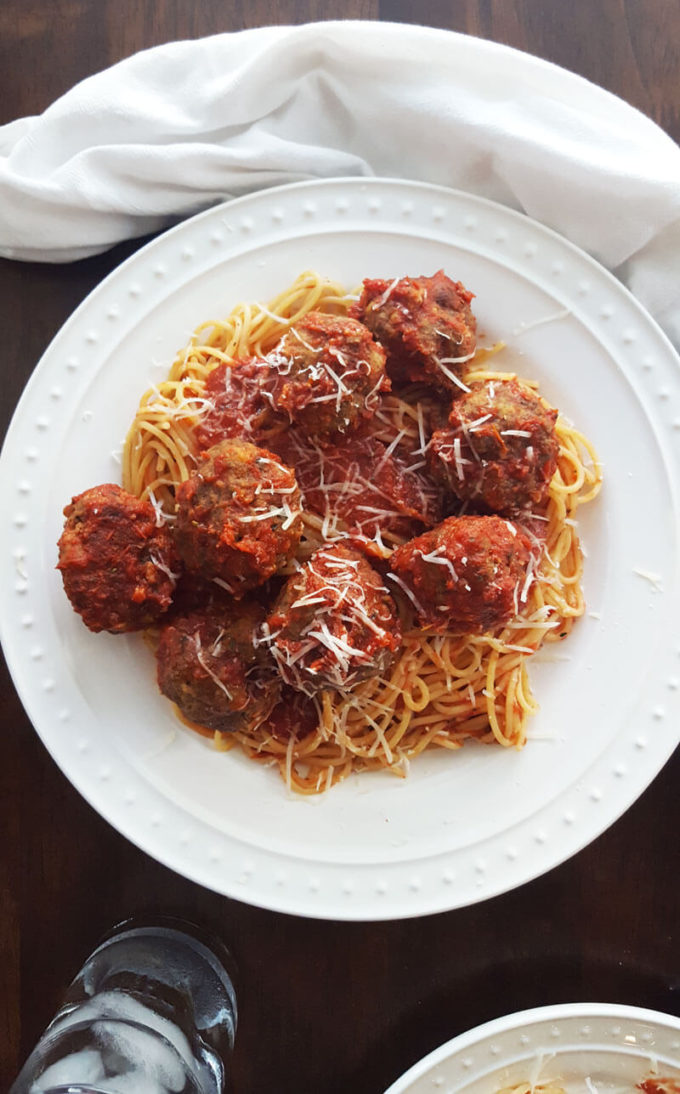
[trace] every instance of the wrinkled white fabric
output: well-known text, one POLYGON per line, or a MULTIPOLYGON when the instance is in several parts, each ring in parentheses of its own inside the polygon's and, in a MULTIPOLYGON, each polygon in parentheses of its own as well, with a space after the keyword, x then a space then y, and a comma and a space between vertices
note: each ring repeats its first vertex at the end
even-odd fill
POLYGON ((216 202, 266 187, 302 179, 368 175, 422 180, 468 191, 516 208, 561 233, 619 275, 678 344, 680 339, 680 149, 660 128, 622 101, 566 71, 503 46, 445 31, 394 24, 345 21, 259 29, 160 46, 133 56, 77 85, 38 117, 22 119, 0 128, 0 254, 10 258, 63 262, 98 253, 122 239, 154 232, 216 202))

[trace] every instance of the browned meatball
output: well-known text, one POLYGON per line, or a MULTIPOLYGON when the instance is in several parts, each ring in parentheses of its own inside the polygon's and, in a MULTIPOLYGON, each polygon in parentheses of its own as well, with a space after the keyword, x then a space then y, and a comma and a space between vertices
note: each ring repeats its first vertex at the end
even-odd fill
POLYGON ((282 683, 279 699, 265 720, 265 728, 273 737, 281 741, 287 741, 292 737, 301 740, 318 729, 320 718, 316 703, 313 698, 282 683))
POLYGON ((469 391, 454 402, 447 427, 433 432, 428 451, 428 462, 431 473, 461 499, 500 513, 513 514, 532 508, 541 508, 547 500, 549 485, 556 468, 559 445, 555 432, 557 411, 550 408, 535 394, 514 380, 499 381, 473 383, 469 391))
POLYGON ((220 580, 236 597, 265 582, 288 563, 295 553, 302 532, 301 499, 294 472, 269 451, 240 440, 230 439, 213 446, 202 454, 198 469, 177 489, 177 518, 175 528, 175 542, 188 569, 207 578, 220 580))
POLYGON ((229 603, 214 602, 205 607, 186 614, 176 614, 162 627, 156 652, 158 685, 162 693, 176 704, 185 719, 209 729, 224 731, 254 728, 266 718, 276 703, 280 689, 274 673, 262 666, 262 654, 256 650, 255 639, 264 617, 264 610, 257 602, 241 600, 229 603))
POLYGON ((297 322, 285 335, 267 359, 278 375, 273 394, 274 405, 289 416, 308 436, 321 440, 353 431, 364 419, 373 416, 379 404, 378 392, 390 390, 390 383, 385 371, 385 350, 374 341, 369 329, 354 319, 312 311, 297 322))
POLYGON ((397 548, 390 560, 391 574, 416 608, 420 624, 441 631, 463 634, 479 634, 494 630, 520 611, 525 602, 533 571, 530 539, 518 526, 497 516, 462 516, 448 518, 435 528, 397 548))
POLYGON ((420 462, 418 457, 388 451, 387 446, 362 429, 350 437, 339 438, 332 447, 322 448, 293 429, 277 438, 276 446, 284 461, 293 467, 303 495, 305 510, 323 518, 322 536, 327 541, 347 536, 348 530, 364 541, 366 550, 375 543, 380 555, 383 534, 394 532, 402 538, 409 538, 425 527, 436 525, 442 518, 444 490, 418 467, 411 466, 420 462))
POLYGON ((158 523, 156 512, 150 502, 140 500, 117 485, 110 483, 93 487, 76 496, 64 509, 65 527, 58 542, 59 560, 57 567, 61 572, 65 592, 73 607, 90 630, 117 633, 142 630, 155 622, 170 606, 181 566, 168 527, 158 523))
POLYGON ((288 426, 287 416, 274 412, 271 397, 277 374, 266 361, 258 359, 238 360, 230 364, 222 362, 210 371, 206 379, 204 392, 205 408, 196 428, 196 436, 199 447, 205 449, 226 438, 238 438, 257 444, 267 444, 269 438, 288 426))
POLYGON ((403 278, 391 282, 381 279, 365 279, 359 301, 349 312, 363 322, 388 352, 387 373, 396 383, 425 381, 457 392, 461 388, 457 382, 476 349, 476 320, 469 307, 473 296, 460 282, 451 281, 441 270, 431 277, 403 278))
POLYGON ((395 605, 378 574, 358 552, 341 546, 321 548, 284 586, 263 629, 263 642, 269 646, 284 682, 311 695, 325 688, 347 690, 362 680, 385 671, 401 641, 401 633, 395 605))

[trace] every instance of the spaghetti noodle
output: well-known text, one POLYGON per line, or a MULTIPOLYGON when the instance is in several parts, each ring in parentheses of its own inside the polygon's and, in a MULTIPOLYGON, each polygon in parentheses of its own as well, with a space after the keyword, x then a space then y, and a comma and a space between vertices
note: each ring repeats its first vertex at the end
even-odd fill
POLYGON ((497 1093, 500 1094, 568 1094, 562 1085, 552 1082, 535 1082, 525 1081, 511 1087, 505 1087, 497 1093))
MULTIPOLYGON (((389 670, 344 692, 325 690, 316 698, 317 724, 310 732, 280 734, 267 721, 255 729, 213 734, 217 749, 226 751, 238 744, 252 760, 277 765, 288 785, 302 794, 315 794, 328 788, 356 770, 386 769, 405 777, 411 760, 428 748, 459 749, 467 739, 519 748, 525 743, 527 721, 537 708, 526 672, 530 659, 543 644, 564 638, 583 611, 582 558, 574 517, 578 507, 594 499, 601 486, 601 472, 591 443, 561 415, 554 426, 560 448, 544 511, 531 515, 530 524, 542 530, 524 587, 517 590, 515 616, 496 633, 476 635, 429 632, 416 626, 413 597, 395 587, 404 635, 402 646, 389 670)), ((175 519, 175 488, 189 477, 198 460, 201 425, 215 408, 207 379, 220 366, 237 378, 239 362, 269 354, 287 331, 312 310, 344 315, 356 297, 314 273, 305 273, 268 305, 240 304, 226 320, 203 323, 174 361, 167 380, 144 393, 124 446, 123 486, 138 497, 151 500, 159 522, 175 519)), ((319 455, 329 466, 322 475, 327 505, 303 511, 304 533, 295 567, 322 544, 348 538, 351 529, 336 502, 338 496, 369 491, 365 522, 352 530, 354 540, 363 538, 374 557, 388 561, 394 548, 409 538, 394 514, 380 487, 379 475, 366 475, 360 461, 333 474, 331 455, 319 455)), ((411 383, 397 394, 384 394, 371 423, 372 436, 400 460, 405 480, 423 506, 429 505, 427 478, 423 473, 432 397, 428 390, 411 383)), ((490 367, 501 358, 502 345, 477 351, 465 373, 465 384, 519 379, 490 367)), ((258 443, 273 444, 287 433, 287 423, 274 413, 257 422, 258 443)), ((303 495, 314 488, 299 451, 295 464, 303 495)), ((246 407, 242 424, 246 433, 251 425, 246 407)), ((519 380, 528 390, 537 385, 519 380)), ((292 431, 286 443, 297 443, 292 431)), ((319 459, 310 460, 318 473, 319 459)))

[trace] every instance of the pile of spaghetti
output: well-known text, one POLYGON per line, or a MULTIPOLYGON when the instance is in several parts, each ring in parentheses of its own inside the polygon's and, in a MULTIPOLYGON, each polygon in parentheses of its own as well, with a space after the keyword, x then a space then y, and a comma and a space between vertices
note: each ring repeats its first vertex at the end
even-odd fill
MULTIPOLYGON (((238 745, 254 760, 277 765, 289 786, 300 793, 319 793, 356 770, 385 769, 404 777, 412 759, 427 748, 459 749, 467 739, 519 748, 525 743, 527 721, 536 708, 526 672, 531 658, 543 644, 564 638, 583 611, 582 558, 574 516, 578 507, 596 497, 602 477, 590 442, 560 414, 554 426, 559 450, 545 506, 527 517, 527 531, 537 545, 531 573, 511 619, 492 633, 463 635, 417 625, 413 600, 398 587, 391 588, 401 619, 403 641, 388 670, 344 691, 327 689, 315 696, 316 729, 279 734, 265 721, 252 731, 210 732, 221 751, 238 745)), ((124 447, 123 486, 136 496, 151 501, 161 521, 174 521, 175 491, 195 470, 214 406, 208 377, 225 364, 236 377, 241 364, 271 354, 283 336, 312 311, 345 316, 358 297, 312 273, 305 273, 269 304, 241 304, 225 319, 202 323, 174 361, 167 379, 144 393, 124 447)), ((388 569, 391 553, 409 538, 380 490, 379 479, 360 465, 334 467, 332 446, 323 446, 311 461, 295 450, 298 434, 276 415, 260 429, 258 443, 279 452, 282 444, 302 491, 304 532, 291 573, 323 545, 363 538, 369 558, 388 569), (341 504, 344 495, 361 490, 365 523, 349 528, 341 504)), ((396 452, 416 484, 425 510, 434 484, 428 479, 425 459, 439 398, 430 386, 409 380, 376 397, 376 409, 367 426, 389 454, 396 452)), ((502 360, 503 345, 475 351, 465 363, 460 386, 516 380, 524 390, 536 392, 536 385, 494 367, 502 360)), ((462 466, 457 449, 454 471, 462 466)), ((244 431, 250 427, 244 408, 244 431)))

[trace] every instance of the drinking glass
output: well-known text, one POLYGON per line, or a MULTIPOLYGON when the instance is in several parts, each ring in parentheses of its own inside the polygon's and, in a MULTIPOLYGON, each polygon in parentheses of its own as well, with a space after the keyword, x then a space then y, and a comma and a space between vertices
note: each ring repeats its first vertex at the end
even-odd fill
POLYGON ((229 1089, 228 1067, 236 1030, 237 1010, 231 957, 221 943, 189 925, 175 921, 161 921, 149 925, 121 924, 90 955, 69 988, 59 1010, 46 1029, 11 1088, 10 1094, 225 1094, 229 1089))

